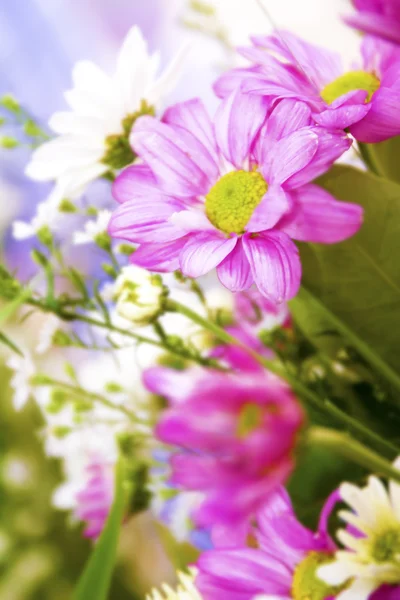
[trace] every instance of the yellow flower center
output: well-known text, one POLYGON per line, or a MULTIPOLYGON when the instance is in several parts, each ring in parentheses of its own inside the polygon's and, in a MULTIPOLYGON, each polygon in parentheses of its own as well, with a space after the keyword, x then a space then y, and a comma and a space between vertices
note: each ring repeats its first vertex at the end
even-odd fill
POLYGON ((292 591, 293 600, 324 600, 330 596, 336 597, 339 592, 343 590, 346 586, 334 587, 328 585, 317 577, 316 572, 322 565, 332 561, 332 556, 328 554, 324 553, 311 552, 306 558, 297 565, 293 578, 292 591))
POLYGON ((155 116, 155 112, 154 108, 146 103, 146 101, 142 101, 140 109, 134 113, 127 115, 122 122, 122 133, 110 135, 105 140, 106 151, 101 161, 104 164, 112 168, 118 170, 132 163, 136 157, 136 156, 131 147, 129 139, 132 128, 135 122, 140 116, 147 115, 155 116))
POLYGON ((369 102, 374 94, 380 88, 380 81, 374 74, 363 71, 351 71, 341 76, 332 82, 325 86, 321 93, 321 97, 327 104, 331 104, 340 97, 352 91, 359 90, 364 90, 369 92, 365 102, 369 102))
POLYGON ((240 170, 226 174, 213 186, 206 197, 205 208, 207 216, 211 223, 221 231, 227 234, 234 233, 239 234, 243 233, 255 209, 261 201, 269 186, 260 173, 256 171, 249 172, 240 170))
POLYGON ((240 412, 237 424, 236 433, 239 438, 245 438, 259 427, 261 426, 263 420, 263 416, 264 412, 263 408, 256 404, 252 403, 246 403, 242 408, 240 412))
POLYGON ((398 562, 398 558, 400 554, 400 527, 396 528, 390 529, 380 533, 372 540, 371 554, 373 558, 377 563, 398 562))

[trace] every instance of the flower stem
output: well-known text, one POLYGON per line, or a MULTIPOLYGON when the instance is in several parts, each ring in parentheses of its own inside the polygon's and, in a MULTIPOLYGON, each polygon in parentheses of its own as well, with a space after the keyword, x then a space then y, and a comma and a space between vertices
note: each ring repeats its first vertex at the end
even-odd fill
POLYGON ((206 319, 196 313, 189 308, 172 300, 168 300, 166 308, 173 312, 179 312, 215 335, 218 339, 227 344, 231 344, 240 347, 250 355, 260 364, 268 370, 286 381, 298 395, 318 410, 328 414, 343 425, 347 427, 364 439, 367 440, 376 447, 379 446, 384 452, 392 457, 398 452, 398 449, 369 429, 342 411, 327 398, 322 398, 306 386, 295 376, 291 374, 281 365, 264 357, 230 334, 213 322, 206 319))
POLYGON ((311 445, 323 446, 336 452, 342 456, 355 462, 369 470, 394 480, 400 483, 400 471, 394 467, 386 460, 362 444, 351 437, 346 433, 322 427, 311 427, 307 434, 307 443, 311 445))

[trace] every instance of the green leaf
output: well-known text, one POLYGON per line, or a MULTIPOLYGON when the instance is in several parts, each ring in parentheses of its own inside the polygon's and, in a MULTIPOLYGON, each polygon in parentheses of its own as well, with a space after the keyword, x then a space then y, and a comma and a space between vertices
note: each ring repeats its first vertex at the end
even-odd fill
POLYGON ((27 299, 31 296, 32 292, 29 287, 23 290, 19 295, 10 302, 3 307, 0 311, 0 323, 6 321, 27 299))
POLYGON ((122 519, 127 503, 127 492, 123 475, 123 467, 119 462, 116 472, 115 497, 114 502, 103 531, 95 546, 94 550, 87 563, 73 596, 73 600, 88 600, 92 598, 96 600, 106 600, 111 584, 116 558, 118 541, 121 528, 122 519))
POLYGON ((301 257, 303 268, 303 286, 305 293, 294 299, 291 307, 295 318, 299 325, 312 341, 329 354, 341 344, 339 334, 348 339, 346 333, 350 333, 350 341, 382 375, 382 364, 390 371, 394 379, 399 379, 400 363, 400 337, 398 327, 400 320, 400 264, 395 251, 399 247, 400 229, 400 186, 369 173, 361 172, 349 167, 337 166, 317 182, 339 199, 359 203, 365 210, 364 223, 358 234, 345 242, 334 245, 301 245, 301 257), (370 354, 369 359, 365 354, 366 348, 370 354), (315 302, 309 302, 311 296, 315 302))
POLYGON ((396 182, 400 183, 400 137, 396 137, 377 144, 359 144, 361 153, 366 163, 370 168, 375 173, 396 182))
POLYGON ((16 353, 23 357, 23 354, 21 350, 15 345, 13 341, 8 338, 3 332, 0 332, 0 343, 3 343, 16 353))

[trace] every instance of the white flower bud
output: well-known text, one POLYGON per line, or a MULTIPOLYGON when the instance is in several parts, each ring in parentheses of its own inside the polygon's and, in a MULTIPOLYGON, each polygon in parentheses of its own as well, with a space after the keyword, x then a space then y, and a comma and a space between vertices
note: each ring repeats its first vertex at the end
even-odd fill
POLYGON ((152 322, 156 317, 162 313, 163 303, 166 293, 166 288, 164 287, 160 276, 151 273, 137 266, 132 265, 122 268, 121 274, 117 278, 114 284, 108 288, 106 294, 109 298, 116 302, 116 309, 118 314, 136 325, 144 326, 152 322))

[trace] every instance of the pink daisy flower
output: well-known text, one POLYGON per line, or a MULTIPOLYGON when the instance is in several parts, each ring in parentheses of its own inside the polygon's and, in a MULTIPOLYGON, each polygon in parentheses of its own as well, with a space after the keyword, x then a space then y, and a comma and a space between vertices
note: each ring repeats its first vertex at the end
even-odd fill
POLYGON ((171 460, 173 485, 184 489, 204 493, 204 500, 193 516, 199 527, 209 527, 218 523, 222 526, 233 526, 238 529, 245 525, 272 491, 288 477, 294 466, 293 453, 298 433, 303 421, 302 409, 287 385, 271 374, 243 373, 236 375, 197 369, 183 372, 157 367, 148 370, 144 375, 146 387, 152 392, 167 397, 171 406, 164 412, 156 429, 158 439, 177 448, 171 460))
POLYGON ((256 36, 252 38, 253 46, 240 48, 239 52, 253 64, 251 68, 233 70, 222 76, 215 85, 215 92, 223 98, 239 85, 244 92, 255 93, 270 99, 295 98, 307 103, 311 110, 315 122, 329 129, 346 129, 359 141, 369 143, 379 142, 400 134, 400 114, 398 110, 400 99, 400 51, 392 45, 370 37, 364 39, 361 47, 362 67, 345 72, 339 54, 308 43, 290 32, 280 31, 271 36, 256 36))
POLYGON ((162 122, 150 117, 142 117, 133 128, 131 143, 144 164, 130 166, 118 177, 114 185, 114 196, 121 204, 112 217, 109 229, 111 236, 141 244, 131 258, 133 263, 153 271, 172 271, 180 269, 185 275, 196 278, 216 268, 221 283, 232 291, 242 291, 255 283, 263 295, 278 303, 291 298, 298 292, 301 276, 301 267, 297 249, 292 240, 326 243, 336 243, 353 235, 361 225, 362 209, 354 204, 338 202, 328 193, 310 182, 325 171, 352 143, 343 133, 329 132, 321 127, 311 127, 310 109, 304 104, 289 99, 279 103, 266 121, 269 103, 264 97, 235 92, 222 101, 213 123, 207 114, 200 100, 195 99, 172 107, 165 114, 162 122))
POLYGON ((283 488, 277 488, 260 509, 256 517, 256 525, 251 527, 250 546, 245 543, 231 545, 228 539, 228 548, 225 544, 226 540, 219 540, 216 549, 205 552, 200 557, 197 564, 199 573, 196 579, 196 584, 204 600, 220 600, 224 598, 231 600, 251 600, 258 598, 265 600, 298 600, 307 598, 322 600, 334 600, 334 595, 331 588, 318 579, 315 573, 319 566, 331 560, 335 551, 336 547, 327 532, 327 521, 330 513, 332 502, 328 501, 322 513, 317 533, 308 530, 297 520, 287 493, 283 488))
POLYGON ((74 512, 75 517, 80 520, 86 522, 86 527, 84 531, 84 536, 93 539, 97 539, 101 533, 103 529, 113 502, 114 492, 114 465, 107 464, 97 461, 93 461, 87 468, 87 480, 84 487, 77 495, 77 506, 74 512))
POLYGON ((354 0, 353 3, 358 12, 345 18, 346 23, 364 32, 381 38, 400 45, 400 0, 354 0))

